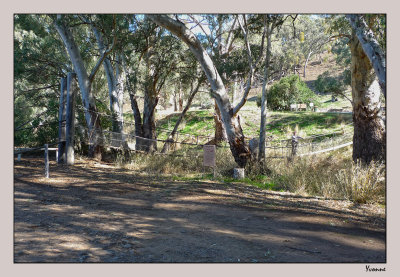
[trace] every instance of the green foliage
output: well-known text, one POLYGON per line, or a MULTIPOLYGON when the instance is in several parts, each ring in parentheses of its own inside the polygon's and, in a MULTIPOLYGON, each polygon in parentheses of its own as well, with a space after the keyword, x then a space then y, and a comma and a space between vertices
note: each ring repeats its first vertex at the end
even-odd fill
POLYGON ((341 76, 335 77, 330 76, 330 72, 326 71, 322 74, 318 76, 316 81, 314 83, 315 88, 320 92, 324 92, 325 93, 330 92, 337 96, 341 94, 346 90, 346 86, 351 84, 351 77, 349 68, 340 75, 341 76))
POLYGON ((267 95, 268 104, 268 108, 272 110, 290 110, 290 104, 299 103, 303 103, 307 104, 316 102, 316 97, 312 90, 308 88, 306 84, 301 80, 299 76, 295 75, 291 75, 281 79, 281 80, 273 85, 270 89, 267 95))
POLYGON ((341 39, 336 41, 333 45, 331 49, 332 53, 334 53, 336 56, 336 63, 342 66, 349 66, 351 62, 351 54, 350 49, 347 44, 348 43, 348 39, 346 37, 345 39, 341 39))
POLYGON ((14 103, 14 127, 17 129, 14 133, 14 144, 16 147, 20 146, 31 147, 41 145, 55 141, 58 135, 58 118, 57 120, 58 102, 55 100, 50 98, 47 104, 47 109, 43 112, 41 109, 40 117, 35 116, 35 109, 30 107, 26 108, 26 101, 21 98, 17 98, 14 103))

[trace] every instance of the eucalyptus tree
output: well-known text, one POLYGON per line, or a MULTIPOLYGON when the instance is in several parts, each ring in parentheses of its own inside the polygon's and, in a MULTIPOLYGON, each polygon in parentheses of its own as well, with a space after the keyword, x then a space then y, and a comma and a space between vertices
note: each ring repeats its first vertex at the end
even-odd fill
POLYGON ((161 91, 172 72, 176 70, 179 63, 182 59, 181 52, 181 44, 166 31, 150 20, 142 16, 132 16, 130 25, 132 49, 129 56, 125 57, 125 71, 127 75, 128 87, 130 91, 131 106, 134 114, 135 124, 135 133, 137 137, 136 144, 136 149, 148 152, 153 152, 158 148, 155 139, 157 138, 155 120, 155 114, 161 91), (143 95, 143 114, 141 114, 137 99, 140 91, 143 95), (129 71, 128 65, 134 69, 129 71))
MULTIPOLYGON (((354 136, 353 139, 353 161, 361 160, 366 163, 376 160, 385 159, 386 155, 386 127, 382 117, 380 96, 381 94, 381 87, 379 84, 376 72, 357 35, 357 28, 351 28, 349 23, 344 16, 337 15, 326 18, 331 27, 331 31, 336 38, 345 39, 349 45, 351 53, 351 79, 353 110, 354 136)), ((385 35, 385 31, 379 30, 384 25, 380 25, 379 22, 385 22, 386 19, 384 15, 376 15, 371 17, 363 15, 358 15, 359 19, 367 21, 372 28, 368 28, 370 33, 377 37, 375 41, 380 48, 380 53, 383 53, 384 46, 379 38, 385 35)))
MULTIPOLYGON (((97 110, 94 96, 92 90, 92 83, 104 60, 111 52, 115 44, 116 38, 114 33, 113 42, 109 48, 103 51, 89 74, 88 75, 87 67, 84 62, 80 49, 76 42, 70 27, 71 24, 75 18, 70 16, 62 15, 57 15, 54 19, 54 25, 62 40, 66 48, 74 70, 77 76, 79 86, 83 105, 84 106, 85 118, 88 129, 89 137, 89 157, 92 157, 96 159, 101 159, 102 155, 102 146, 101 142, 102 138, 102 131, 100 123, 100 115, 97 110)), ((115 28, 115 21, 113 24, 113 28, 115 28)))
MULTIPOLYGON (((120 50, 123 45, 121 45, 122 38, 124 31, 120 26, 125 27, 125 19, 123 16, 101 15, 79 15, 79 18, 85 23, 89 24, 94 35, 98 46, 99 56, 106 51, 113 44, 113 52, 108 55, 104 58, 103 65, 104 71, 107 79, 110 109, 112 116, 112 131, 118 133, 123 133, 123 95, 124 85, 123 74, 121 74, 120 50)), ((122 144, 126 147, 126 143, 122 144)))
POLYGON ((378 78, 379 84, 386 99, 386 59, 384 51, 382 48, 381 44, 385 44, 386 35, 385 32, 386 18, 383 16, 373 15, 365 18, 360 15, 350 14, 346 16, 350 23, 362 47, 364 52, 367 56, 371 63, 374 69, 376 75, 378 78), (370 24, 379 26, 379 24, 383 24, 380 29, 376 27, 374 28, 379 32, 378 35, 382 39, 379 41, 373 30, 373 26, 369 27, 367 23, 370 20, 370 24))
POLYGON ((271 43, 271 59, 272 59, 270 67, 271 67, 270 78, 275 80, 291 74, 295 74, 299 73, 296 71, 304 59, 304 56, 302 52, 300 40, 300 31, 298 27, 299 23, 297 18, 299 16, 286 15, 283 24, 277 27, 278 32, 272 34, 271 43))
POLYGON ((265 60, 263 81, 261 101, 260 131, 259 140, 259 153, 258 157, 259 161, 263 161, 265 158, 265 142, 267 114, 267 90, 266 88, 269 81, 270 75, 271 50, 272 39, 272 35, 275 30, 284 23, 285 19, 283 15, 276 14, 274 15, 264 15, 263 21, 264 27, 266 30, 266 38, 267 42, 266 51, 266 56, 265 60))
POLYGON ((186 43, 200 64, 211 86, 210 93, 215 100, 221 113, 221 118, 224 125, 231 151, 236 162, 239 166, 244 167, 247 163, 250 157, 250 151, 245 141, 242 129, 240 123, 240 118, 237 113, 241 106, 232 107, 225 86, 219 73, 213 61, 197 37, 185 24, 166 15, 157 15, 153 14, 146 17, 148 17, 159 25, 169 30, 173 34, 186 43))
MULTIPOLYGON (((238 28, 237 16, 234 16, 226 14, 214 14, 192 15, 188 14, 185 18, 182 14, 179 18, 184 22, 193 24, 203 32, 197 34, 202 45, 212 58, 218 71, 224 83, 226 83, 229 88, 229 84, 232 80, 232 74, 228 74, 229 69, 226 66, 232 52, 235 52, 236 48, 234 44, 237 40, 238 28)), ((217 104, 214 100, 214 118, 215 130, 213 143, 219 144, 226 139, 226 133, 221 118, 221 114, 217 104)))

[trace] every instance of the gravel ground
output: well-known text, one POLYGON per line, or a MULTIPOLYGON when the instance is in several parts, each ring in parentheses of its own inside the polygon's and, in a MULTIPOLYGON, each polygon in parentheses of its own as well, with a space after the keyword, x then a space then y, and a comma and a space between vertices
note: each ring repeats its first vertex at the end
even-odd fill
POLYGON ((14 160, 14 262, 19 263, 182 263, 378 263, 386 262, 386 221, 384 208, 372 205, 354 205, 350 202, 299 196, 290 193, 272 192, 241 184, 228 184, 211 181, 174 181, 171 177, 149 176, 110 165, 80 160, 73 166, 69 167, 50 162, 50 179, 43 178, 43 158, 24 158, 19 162, 14 160))

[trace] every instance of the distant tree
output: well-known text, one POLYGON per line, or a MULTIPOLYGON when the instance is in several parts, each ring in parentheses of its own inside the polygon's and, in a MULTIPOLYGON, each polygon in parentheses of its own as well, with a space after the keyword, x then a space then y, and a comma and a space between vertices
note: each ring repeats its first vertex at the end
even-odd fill
POLYGON ((307 66, 310 60, 313 55, 320 54, 324 51, 324 47, 329 41, 329 37, 325 32, 322 18, 319 17, 313 18, 308 15, 302 15, 298 20, 302 23, 299 27, 301 28, 303 35, 304 39, 300 39, 300 43, 303 54, 305 58, 304 66, 303 71, 303 77, 306 78, 306 72, 307 66))

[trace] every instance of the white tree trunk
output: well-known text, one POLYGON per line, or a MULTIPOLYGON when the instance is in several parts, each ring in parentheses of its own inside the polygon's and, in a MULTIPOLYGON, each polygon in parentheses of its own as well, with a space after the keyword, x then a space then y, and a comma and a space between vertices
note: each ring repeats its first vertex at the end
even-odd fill
POLYGON ((249 149, 244 140, 244 136, 240 124, 240 120, 239 116, 234 116, 233 109, 224 85, 216 67, 196 36, 182 23, 175 20, 165 15, 157 15, 146 15, 157 24, 167 29, 186 43, 199 62, 211 86, 211 95, 216 101, 221 113, 221 117, 225 128, 232 153, 239 166, 244 167, 249 159, 250 155, 249 149))
MULTIPOLYGON (((113 116, 113 132, 122 133, 123 131, 123 116, 122 109, 123 83, 122 76, 119 69, 118 62, 119 58, 117 54, 117 63, 115 66, 115 71, 109 58, 105 58, 103 62, 103 66, 106 74, 108 85, 110 104, 110 109, 113 116)), ((106 51, 102 36, 95 26, 92 25, 92 29, 97 41, 98 47, 99 45, 100 55, 106 51)))
POLYGON ((74 73, 68 73, 67 80, 67 92, 66 115, 66 135, 65 158, 65 162, 68 166, 74 164, 74 146, 75 138, 74 140, 75 134, 75 99, 77 88, 75 77, 76 77, 74 73))
POLYGON ((72 35, 68 27, 63 23, 62 16, 58 15, 54 23, 55 27, 62 39, 74 68, 74 70, 77 75, 82 101, 85 109, 84 112, 89 134, 89 156, 101 159, 101 153, 100 140, 102 136, 100 126, 100 119, 96 107, 94 98, 91 92, 91 81, 88 75, 78 48, 72 35))
POLYGON ((376 80, 376 76, 369 58, 365 54, 356 35, 353 30, 352 38, 349 42, 352 55, 351 72, 352 76, 351 80, 353 104, 353 120, 354 126, 353 149, 353 160, 356 161, 360 160, 368 164, 373 160, 385 160, 386 156, 386 127, 381 115, 380 88, 376 80))
POLYGON ((306 69, 310 58, 313 52, 312 49, 309 53, 305 62, 304 68, 303 77, 306 78, 306 69))
POLYGON ((386 99, 386 67, 385 56, 380 46, 373 33, 369 28, 366 23, 360 15, 350 14, 346 16, 349 20, 352 27, 355 32, 360 43, 365 53, 369 59, 379 80, 379 83, 385 97, 386 99))

